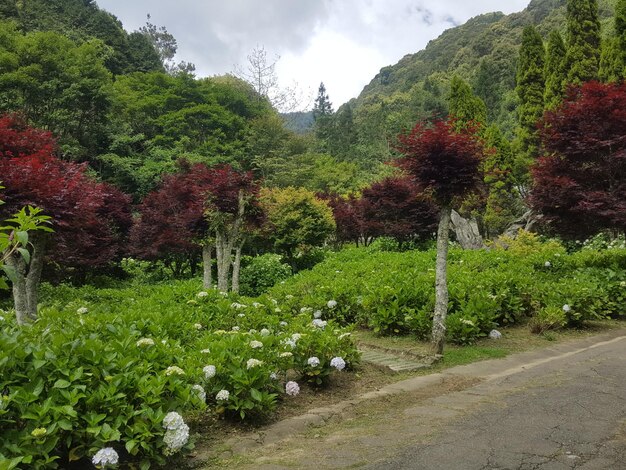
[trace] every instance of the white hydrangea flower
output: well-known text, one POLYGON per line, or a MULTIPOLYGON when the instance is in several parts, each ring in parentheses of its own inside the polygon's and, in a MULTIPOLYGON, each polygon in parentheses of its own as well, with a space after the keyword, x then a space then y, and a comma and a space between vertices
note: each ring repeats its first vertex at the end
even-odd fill
POLYGON ((259 366, 263 364, 263 361, 252 358, 246 362, 247 369, 250 369, 259 366))
POLYGON ((238 326, 233 326, 232 329, 232 331, 236 331, 234 332, 240 331, 240 327, 238 326))
POLYGON ((239 313, 238 316, 240 318, 244 318, 245 316, 245 314, 243 313, 239 313))
POLYGON ((308 365, 312 367, 316 367, 320 365, 320 359, 314 356, 312 357, 310 357, 307 361, 308 365))
POLYGON ((300 388, 296 381, 290 381, 286 383, 285 390, 287 395, 291 396, 295 396, 299 394, 300 390, 300 388))
POLYGON ((185 375, 185 372, 180 367, 176 366, 171 366, 166 369, 164 373, 168 376, 173 375, 185 375))
POLYGON ((470 320, 466 319, 462 319, 459 321, 463 324, 470 326, 475 326, 474 322, 470 320))
POLYGON ((208 354, 210 353, 210 349, 207 348, 200 351, 203 354, 208 354))
POLYGON ((333 357, 335 358, 331 359, 330 365, 340 371, 344 369, 346 366, 345 360, 343 358, 339 357, 333 357))
POLYGON ((199 323, 195 323, 194 326, 197 330, 201 330, 203 327, 203 325, 199 323))
POLYGON ((304 307, 300 308, 300 314, 305 314, 313 311, 314 310, 310 307, 304 307))
POLYGON ((221 390, 217 393, 216 398, 217 401, 228 401, 230 394, 228 390, 223 390, 225 389, 221 390))
POLYGON ((315 319, 312 321, 312 325, 317 328, 323 329, 326 327, 327 323, 328 322, 320 319, 315 319))
POLYGON ((171 455, 177 452, 188 442, 189 436, 189 427, 184 423, 180 428, 173 430, 167 430, 163 438, 163 440, 167 447, 164 453, 167 455, 171 455))
POLYGON ((78 314, 84 314, 88 313, 89 309, 86 307, 80 307, 82 308, 78 308, 77 311, 78 314))
POLYGON ((337 302, 334 300, 329 300, 327 303, 327 307, 331 309, 335 308, 337 306, 337 302))
POLYGON ((313 315, 314 315, 315 320, 316 319, 320 319, 322 315, 322 314, 321 310, 316 310, 313 315))
POLYGON ((550 261, 546 261, 544 264, 545 267, 551 267, 551 263, 550 261))
POLYGON ((110 447, 106 447, 99 450, 92 458, 92 463, 96 466, 105 467, 108 465, 117 465, 119 461, 119 455, 114 449, 110 447))
POLYGON ((296 341, 295 341, 291 339, 284 339, 281 343, 285 345, 285 346, 289 346, 292 350, 293 349, 295 348, 297 344, 296 341))
POLYGON ((141 338, 136 342, 136 346, 138 347, 142 347, 153 346, 155 343, 153 339, 151 338, 141 338))
POLYGON ((197 384, 192 387, 192 392, 203 402, 205 402, 206 398, 206 392, 202 386, 198 384, 197 384))
POLYGON ((273 372, 271 373, 270 374, 270 379, 273 380, 277 380, 278 378, 277 374, 275 373, 277 372, 273 372))
POLYGON ((255 329, 251 329, 247 332, 250 334, 256 334, 257 332, 257 330, 255 329))
POLYGON ((296 342, 301 339, 301 334, 297 333, 293 333, 295 334, 292 334, 291 339, 295 342, 296 342))
POLYGON ((206 379, 210 379, 214 377, 216 374, 216 366, 214 365, 208 365, 204 367, 203 368, 203 372, 205 376, 206 379))
POLYGON ((280 353, 279 357, 284 358, 288 358, 293 356, 293 353, 289 352, 284 352, 280 353))
POLYGON ((254 349, 258 349, 263 347, 263 343, 259 341, 254 340, 249 343, 250 347, 254 349))
POLYGON ((562 310, 566 313, 570 312, 571 311, 571 307, 567 304, 564 304, 562 308, 562 310))
POLYGON ((282 327, 286 327, 288 324, 286 321, 282 321, 278 324, 282 327))
POLYGON ((173 430, 177 429, 181 427, 185 424, 183 418, 179 413, 175 412, 168 412, 164 418, 162 424, 165 429, 169 430, 173 430))
POLYGON ((260 332, 261 336, 266 337, 270 335, 271 333, 269 329, 265 328, 262 328, 260 332))
POLYGON ((202 291, 197 293, 197 297, 200 298, 207 297, 209 295, 208 292, 204 291, 202 291))

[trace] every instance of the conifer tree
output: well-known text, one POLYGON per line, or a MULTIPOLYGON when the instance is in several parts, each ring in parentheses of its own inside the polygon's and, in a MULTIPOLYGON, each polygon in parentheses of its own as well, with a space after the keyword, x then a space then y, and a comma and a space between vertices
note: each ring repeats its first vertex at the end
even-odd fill
POLYGON ((544 77, 545 51, 542 38, 533 26, 527 26, 523 32, 517 71, 517 85, 516 90, 520 103, 518 110, 519 127, 518 134, 522 151, 532 157, 536 152, 538 142, 536 124, 543 114, 544 108, 544 99, 545 81, 544 77))
POLYGON ((487 111, 486 106, 482 99, 474 95, 469 85, 458 75, 454 75, 450 83, 449 106, 449 115, 456 119, 457 126, 464 127, 471 122, 481 126, 485 126, 487 119, 487 111))
POLYGON ((333 122, 333 113, 332 104, 329 99, 324 83, 322 82, 319 87, 317 96, 313 110, 313 115, 315 122, 315 133, 320 142, 321 150, 328 150, 328 145, 332 134, 333 122))
POLYGON ((566 47, 561 35, 557 30, 553 30, 549 35, 545 65, 545 90, 544 101, 546 109, 552 109, 560 103, 563 97, 565 84, 567 79, 566 64, 566 47))
POLYGON ((598 5, 597 0, 567 0, 567 27, 568 33, 567 48, 567 83, 577 84, 598 78, 600 55, 600 24, 598 16, 598 5))
POLYGON ((616 5, 615 16, 615 32, 617 39, 617 44, 620 54, 622 64, 626 67, 626 0, 618 0, 616 5))
POLYGON ((615 36, 604 40, 602 46, 602 52, 600 62, 599 78, 605 82, 616 82, 622 80, 626 75, 625 71, 626 63, 626 0, 618 0, 616 5, 614 26, 615 30, 615 36))

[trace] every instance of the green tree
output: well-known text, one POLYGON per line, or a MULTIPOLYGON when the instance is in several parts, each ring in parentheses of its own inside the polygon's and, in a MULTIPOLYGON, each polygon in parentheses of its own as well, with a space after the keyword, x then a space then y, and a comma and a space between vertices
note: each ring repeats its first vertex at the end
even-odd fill
POLYGON ((457 125, 464 126, 471 122, 475 123, 482 126, 486 125, 487 115, 487 111, 486 106, 482 99, 474 95, 469 85, 458 75, 454 75, 451 80, 450 85, 450 92, 448 97, 449 103, 449 114, 457 120, 457 125))
POLYGON ((334 121, 334 125, 331 146, 331 154, 345 160, 349 159, 357 142, 357 135, 354 120, 352 105, 348 102, 340 107, 336 113, 334 121))
POLYGON ((602 47, 600 59, 600 64, 598 76, 602 82, 616 82, 622 79, 624 70, 624 66, 619 48, 618 38, 614 37, 610 37, 602 40, 602 47))
POLYGON ((561 35, 557 30, 553 30, 549 35, 545 65, 545 90, 544 101, 546 109, 552 109, 558 105, 562 99, 567 78, 566 59, 566 47, 561 35))
POLYGON ((333 108, 323 82, 321 82, 319 87, 317 96, 313 110, 313 115, 315 123, 315 133, 320 142, 321 149, 327 150, 329 146, 329 141, 332 137, 333 125, 333 108))
POLYGON ((536 124, 544 112, 544 99, 545 81, 544 77, 545 53, 542 37, 533 26, 527 26, 523 32, 519 56, 517 72, 517 84, 516 91, 519 99, 518 116, 519 123, 518 136, 520 141, 521 151, 532 156, 536 155, 538 143, 536 124))
POLYGON ((567 30, 568 34, 567 47, 567 83, 577 84, 598 78, 601 42, 600 37, 600 24, 598 16, 598 5, 597 0, 567 0, 567 30))
POLYGON ((615 34, 617 38, 619 51, 620 51, 621 61, 624 66, 626 66, 626 0, 617 0, 615 12, 615 34))

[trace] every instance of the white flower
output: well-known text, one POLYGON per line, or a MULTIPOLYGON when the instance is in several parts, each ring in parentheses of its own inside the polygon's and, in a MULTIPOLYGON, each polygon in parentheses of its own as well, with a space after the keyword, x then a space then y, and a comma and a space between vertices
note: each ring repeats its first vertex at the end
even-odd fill
POLYGON ((297 333, 293 333, 295 334, 292 334, 291 339, 295 342, 296 342, 301 338, 301 334, 297 333))
POLYGON ((251 329, 247 332, 250 334, 256 334, 257 332, 257 330, 255 329, 251 329))
POLYGON ((259 366, 263 364, 263 361, 252 358, 246 362, 247 369, 250 369, 259 366))
POLYGON ((220 290, 219 295, 223 297, 227 297, 228 295, 228 293, 223 291, 221 291, 220 290))
POLYGON ((84 314, 88 313, 89 309, 86 307, 80 307, 82 308, 78 308, 77 311, 78 314, 84 314))
POLYGON ((197 330, 201 330, 203 328, 202 324, 198 323, 195 323, 194 326, 197 330))
POLYGON ((263 347, 263 343, 259 341, 254 340, 249 343, 249 344, 251 348, 256 349, 261 348, 263 347))
POLYGON ((323 320, 319 319, 315 319, 312 321, 312 325, 317 328, 324 329, 327 324, 327 322, 323 320))
POLYGON ((245 316, 245 314, 243 313, 239 313, 238 316, 240 318, 244 318, 245 316))
POLYGON ((185 373, 180 367, 176 366, 171 366, 167 368, 164 373, 168 376, 171 375, 185 375, 185 373))
POLYGON ((240 329, 240 327, 238 326, 233 326, 232 329, 232 331, 239 331, 240 329))
POLYGON ((230 394, 228 390, 223 390, 225 389, 221 390, 217 393, 216 398, 217 401, 228 401, 230 394))
POLYGON ((258 308, 262 306, 262 304, 257 302, 253 302, 252 305, 254 308, 258 308))
POLYGON ((231 302, 231 308, 239 309, 248 307, 244 304, 242 304, 237 302, 233 302, 232 304, 231 302))
POLYGON ((550 261, 546 261, 544 264, 545 267, 551 267, 551 263, 550 261))
POLYGON ((350 336, 351 336, 351 333, 347 332, 345 333, 343 333, 337 337, 339 338, 337 339, 341 340, 350 336))
POLYGON ((294 381, 290 381, 286 383, 285 390, 287 395, 291 396, 295 396, 299 394, 300 390, 300 388, 298 384, 294 381))
POLYGON ((140 338, 136 343, 136 347, 152 346, 155 344, 154 340, 150 338, 140 338))
POLYGON ((336 307, 337 306, 337 302, 334 300, 329 300, 327 303, 328 308, 332 309, 336 307))
POLYGON ((563 311, 567 313, 571 311, 571 307, 567 304, 564 304, 562 308, 563 311))
POLYGON ((208 365, 204 367, 203 368, 203 372, 205 376, 206 379, 210 379, 214 377, 216 374, 216 366, 214 365, 208 365))
MULTIPOLYGON (((285 321, 282 321, 278 324, 282 327, 284 327, 288 325, 289 324, 285 321)), ((626 286, 626 283, 625 284, 626 286)))
POLYGON ((274 310, 275 313, 280 313, 283 311, 278 307, 277 306, 274 310))
POLYGON ((200 351, 200 352, 204 354, 208 354, 210 353, 210 349, 206 348, 208 349, 204 349, 200 351))
POLYGON ((295 298, 294 297, 293 295, 289 294, 285 296, 285 299, 288 300, 295 298))
POLYGON ((207 297, 209 295, 208 292, 204 291, 200 291, 202 292, 197 293, 197 297, 200 298, 207 297))
POLYGON ((312 312, 313 309, 310 307, 303 307, 300 309, 300 313, 303 314, 310 312, 312 312))
POLYGON ((99 450, 92 458, 92 463, 96 466, 106 467, 108 465, 118 465, 119 457, 117 453, 114 449, 110 447, 106 447, 99 450))
POLYGON ((340 371, 344 369, 346 366, 346 364, 343 358, 339 357, 333 357, 335 358, 331 359, 330 365, 340 371))
POLYGON ((168 412, 164 418, 162 424, 165 429, 169 430, 173 430, 177 429, 181 427, 185 424, 183 418, 179 413, 175 412, 168 412))
POLYGON ((283 352, 281 353, 280 353, 279 357, 284 358, 292 357, 294 355, 290 352, 283 352))
POLYGON ((268 328, 264 328, 262 329, 261 329, 260 333, 262 337, 266 337, 270 335, 270 330, 266 329, 268 328))
POLYGON ((314 318, 317 319, 321 318, 322 314, 321 310, 316 310, 314 313, 314 318))
POLYGON ((167 447, 164 451, 165 455, 171 455, 179 451, 187 442, 189 438, 189 427, 183 423, 180 427, 174 430, 167 430, 163 438, 163 442, 165 443, 167 447))
POLYGON ((320 359, 314 356, 312 357, 310 357, 307 361, 308 365, 312 367, 316 367, 320 365, 320 359))
POLYGON ((205 402, 206 398, 206 393, 204 389, 201 385, 197 384, 192 387, 192 392, 203 402, 205 402))
POLYGON ((499 331, 494 329, 495 330, 491 330, 489 334, 489 338, 494 339, 499 339, 503 336, 502 335, 499 331))
POLYGON ((296 347, 296 341, 295 341, 291 339, 284 339, 281 343, 285 345, 285 346, 289 346, 292 350, 293 349, 296 347))
POLYGON ((271 373, 270 374, 270 379, 273 380, 277 380, 278 378, 277 374, 275 373, 277 372, 273 372, 271 373))
POLYGON ((463 319, 460 319, 460 322, 465 325, 471 326, 475 326, 474 322, 470 321, 472 320, 465 319, 461 318, 463 319))

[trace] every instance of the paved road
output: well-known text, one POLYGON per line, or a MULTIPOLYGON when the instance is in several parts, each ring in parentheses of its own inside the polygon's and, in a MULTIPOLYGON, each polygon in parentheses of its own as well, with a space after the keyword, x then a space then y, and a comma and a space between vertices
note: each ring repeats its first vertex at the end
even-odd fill
POLYGON ((544 470, 576 469, 585 470, 626 470, 626 332, 622 331, 610 335, 523 354, 497 361, 490 361, 454 368, 436 377, 423 378, 425 386, 409 386, 406 393, 366 404, 353 419, 311 431, 306 434, 248 451, 249 468, 244 461, 239 468, 282 469, 365 468, 371 470, 396 469, 489 470, 493 469, 544 470))

